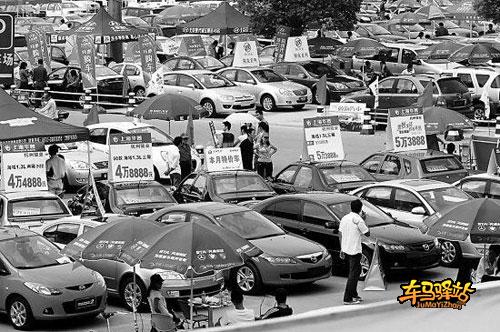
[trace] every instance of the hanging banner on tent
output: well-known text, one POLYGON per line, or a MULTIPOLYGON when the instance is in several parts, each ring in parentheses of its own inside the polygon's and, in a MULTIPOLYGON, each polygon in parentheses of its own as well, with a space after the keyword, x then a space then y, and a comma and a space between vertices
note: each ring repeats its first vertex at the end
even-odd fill
POLYGON ((7 87, 13 84, 14 82, 13 76, 14 72, 14 33, 15 27, 14 22, 14 18, 13 14, 9 13, 0 13, 0 21, 2 28, 0 31, 0 83, 7 87))
POLYGON ((304 138, 306 143, 308 159, 311 161, 324 161, 343 160, 345 155, 340 131, 339 116, 323 116, 325 117, 304 118, 304 138))
POLYGON ((50 65, 51 59, 48 53, 48 47, 46 38, 45 33, 38 30, 32 30, 26 34, 26 39, 28 55, 29 60, 32 68, 38 67, 38 59, 43 59, 44 65, 48 72, 52 71, 51 70, 50 65))
POLYGON ((307 40, 307 36, 299 36, 295 37, 289 37, 286 45, 286 49, 284 59, 284 61, 289 62, 295 62, 310 61, 311 59, 307 40))
POLYGON ((392 143, 392 149, 396 152, 423 149, 427 149, 425 126, 423 115, 423 109, 420 107, 406 107, 404 108, 397 108, 389 109, 389 122, 390 130, 386 130, 388 134, 388 143, 392 143))
POLYGON ((137 181, 154 180, 154 172, 152 158, 152 154, 151 133, 142 133, 140 134, 114 134, 110 135, 109 157, 109 164, 108 177, 110 181, 119 182, 126 182, 137 181))
POLYGON ((77 36, 76 42, 78 47, 78 56, 81 69, 82 81, 85 90, 86 89, 96 87, 96 78, 95 65, 96 52, 94 44, 92 37, 88 36, 77 36))
POLYGON ((291 29, 290 27, 282 26, 278 26, 276 33, 274 43, 275 41, 275 49, 274 58, 275 62, 280 62, 284 61, 287 42, 288 38, 290 35, 291 29))
POLYGON ((243 169, 241 154, 241 149, 238 147, 234 148, 207 148, 205 152, 205 160, 207 171, 221 171, 230 170, 243 169))
POLYGON ((147 35, 143 35, 145 36, 140 36, 138 40, 140 51, 142 69, 143 69, 144 80, 147 84, 151 76, 156 70, 156 61, 157 57, 156 52, 156 44, 154 39, 147 35))
POLYGON ((182 37, 179 47, 178 51, 178 55, 193 56, 206 56, 207 54, 203 41, 200 35, 192 36, 182 37))
MULTIPOLYGON (((8 192, 32 191, 47 190, 46 171, 46 158, 44 144, 40 142, 21 144, 6 141, 2 143, 1 164, 1 190, 8 192)), ((24 215, 29 213, 25 211, 17 215, 24 215)))
POLYGON ((259 66, 259 58, 258 54, 257 45, 255 41, 246 41, 244 42, 236 42, 234 52, 233 66, 238 67, 254 67, 259 66))
POLYGON ((365 291, 382 290, 386 290, 387 286, 386 287, 385 276, 381 262, 379 245, 377 241, 375 248, 370 267, 365 278, 365 286, 363 290, 365 291))

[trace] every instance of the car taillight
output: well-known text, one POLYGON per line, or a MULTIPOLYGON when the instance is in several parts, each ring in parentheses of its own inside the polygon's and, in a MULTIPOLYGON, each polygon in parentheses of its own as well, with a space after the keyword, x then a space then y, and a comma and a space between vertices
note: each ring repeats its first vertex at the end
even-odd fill
POLYGON ((438 106, 446 106, 446 100, 443 96, 439 96, 437 99, 436 104, 438 106))

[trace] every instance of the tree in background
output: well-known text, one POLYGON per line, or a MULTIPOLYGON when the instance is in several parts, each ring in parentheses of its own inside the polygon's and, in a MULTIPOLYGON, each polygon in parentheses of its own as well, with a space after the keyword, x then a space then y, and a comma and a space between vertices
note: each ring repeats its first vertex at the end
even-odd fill
POLYGON ((325 23, 329 28, 334 28, 342 30, 352 29, 356 21, 356 13, 359 12, 361 0, 239 0, 239 6, 245 14, 251 16, 252 22, 253 33, 262 34, 269 37, 274 36, 276 27, 280 25, 290 26, 292 36, 301 35, 307 25, 320 26, 325 23))
POLYGON ((474 0, 474 7, 477 12, 477 14, 487 20, 490 20, 497 24, 500 23, 500 0, 474 0))

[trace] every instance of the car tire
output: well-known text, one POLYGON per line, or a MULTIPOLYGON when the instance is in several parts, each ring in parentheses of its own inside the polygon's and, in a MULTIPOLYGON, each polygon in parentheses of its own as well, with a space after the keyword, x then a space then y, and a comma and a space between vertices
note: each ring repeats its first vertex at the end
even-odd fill
POLYGON ((240 291, 245 294, 257 294, 262 288, 262 282, 260 274, 256 267, 251 263, 247 262, 246 264, 235 269, 232 274, 232 286, 240 291))
POLYGON ((442 252, 441 259, 441 265, 447 267, 456 267, 461 257, 461 250, 459 244, 456 242, 445 240, 440 240, 441 248, 442 252))
POLYGON ((146 92, 144 88, 142 87, 136 87, 134 90, 136 101, 138 103, 140 103, 145 100, 145 96, 146 92))
POLYGON ((373 251, 363 246, 362 251, 360 265, 361 263, 361 273, 359 279, 359 280, 364 281, 368 273, 372 260, 373 255, 373 251))
POLYGON ((300 104, 302 105, 294 105, 293 108, 294 111, 301 111, 305 106, 305 104, 300 104))
POLYGON ((274 99, 271 95, 267 94, 266 94, 261 97, 261 106, 263 109, 263 110, 267 112, 274 111, 276 110, 276 103, 274 99))
POLYGON ((129 311, 133 311, 132 304, 132 298, 133 294, 132 293, 135 287, 136 296, 140 297, 138 306, 136 308, 138 312, 143 306, 145 302, 146 298, 146 293, 147 291, 145 285, 139 277, 136 277, 136 288, 134 285, 133 276, 127 276, 121 283, 119 293, 121 299, 124 305, 129 311))
POLYGON ((200 102, 201 106, 207 111, 209 115, 207 116, 212 117, 216 115, 216 111, 215 104, 209 99, 205 99, 200 102))
POLYGON ((476 120, 486 120, 485 109, 484 105, 482 104, 475 104, 473 107, 473 119, 476 120))
POLYGON ((34 319, 31 308, 27 300, 20 296, 17 296, 8 301, 7 311, 10 324, 17 330, 25 330, 23 331, 31 330, 34 324, 34 319))

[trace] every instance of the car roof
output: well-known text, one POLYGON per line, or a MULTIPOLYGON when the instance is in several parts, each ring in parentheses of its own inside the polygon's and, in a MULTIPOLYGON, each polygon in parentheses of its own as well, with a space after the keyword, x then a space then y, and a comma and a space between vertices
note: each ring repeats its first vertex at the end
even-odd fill
POLYGON ((480 174, 476 174, 468 176, 462 179, 462 180, 469 179, 485 179, 500 180, 500 176, 498 175, 486 173, 482 173, 480 174))
POLYGON ((424 159, 436 157, 449 157, 453 156, 440 151, 429 149, 422 149, 422 150, 400 151, 401 152, 389 151, 387 152, 391 153, 404 156, 411 157, 418 159, 424 159))
POLYGON ((242 175, 258 175, 257 173, 253 171, 236 169, 234 170, 214 171, 203 170, 198 173, 201 174, 208 174, 214 176, 227 176, 225 175, 234 176, 235 174, 242 175))
POLYGON ((87 126, 87 128, 91 129, 96 128, 102 128, 119 129, 126 130, 134 128, 154 127, 153 126, 153 125, 145 123, 139 122, 133 122, 124 121, 120 122, 104 122, 87 126))
POLYGON ((237 205, 217 202, 199 202, 197 203, 192 203, 177 205, 167 209, 172 210, 179 210, 188 212, 208 214, 208 215, 217 216, 234 213, 246 211, 252 211, 246 207, 237 205))
POLYGON ((9 200, 21 199, 28 198, 34 198, 38 197, 45 198, 57 198, 57 197, 54 193, 47 191, 35 191, 27 192, 29 191, 21 192, 8 192, 0 191, 0 195, 3 196, 9 200))
POLYGON ((15 227, 0 227, 0 241, 5 240, 6 240, 17 237, 28 236, 39 235, 27 229, 26 229, 15 227))
POLYGON ((467 67, 463 66, 465 67, 459 67, 451 69, 446 69, 441 72, 444 73, 455 73, 466 72, 475 73, 480 72, 484 73, 493 74, 497 73, 496 69, 492 67, 477 66, 467 67))
POLYGON ((407 189, 412 189, 416 191, 422 191, 431 189, 452 187, 452 185, 447 183, 430 179, 395 179, 397 180, 384 181, 371 186, 395 186, 407 189))
POLYGON ((318 202, 323 203, 327 205, 353 201, 353 200, 358 199, 358 197, 346 194, 329 192, 315 191, 311 191, 312 192, 290 194, 286 194, 277 196, 274 199, 282 200, 288 198, 302 199, 314 202, 318 202))
POLYGON ((228 67, 225 67, 220 69, 220 71, 231 70, 236 70, 234 69, 250 71, 257 70, 268 70, 272 71, 272 69, 268 67, 261 66, 251 67, 237 67, 232 66, 228 67))
POLYGON ((169 74, 184 74, 192 76, 199 74, 215 74, 211 71, 207 70, 176 70, 178 71, 169 72, 169 74))

